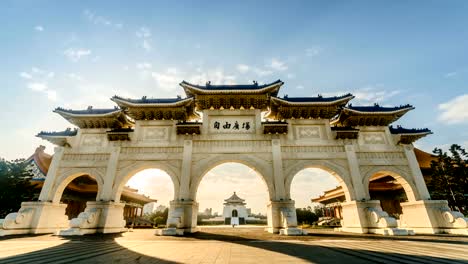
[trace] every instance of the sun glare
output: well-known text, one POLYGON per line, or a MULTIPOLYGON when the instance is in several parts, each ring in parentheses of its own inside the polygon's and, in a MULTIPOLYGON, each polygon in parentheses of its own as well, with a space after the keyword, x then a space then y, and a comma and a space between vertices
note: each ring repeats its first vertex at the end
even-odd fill
POLYGON ((168 206, 170 201, 174 199, 174 187, 171 179, 169 175, 165 172, 161 170, 157 169, 148 169, 137 173, 128 181, 126 185, 132 188, 137 189, 139 194, 144 194, 154 199, 158 199, 157 204, 168 206))

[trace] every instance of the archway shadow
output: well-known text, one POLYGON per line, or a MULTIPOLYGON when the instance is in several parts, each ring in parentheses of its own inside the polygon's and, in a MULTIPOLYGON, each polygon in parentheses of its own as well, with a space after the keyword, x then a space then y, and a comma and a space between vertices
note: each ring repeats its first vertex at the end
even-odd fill
MULTIPOLYGON (((94 234, 94 235, 59 237, 60 240, 66 240, 68 241, 57 246, 50 247, 30 252, 4 258, 0 258, 0 264, 9 263, 13 264, 28 263, 88 263, 164 263, 168 264, 179 263, 172 261, 158 258, 141 254, 125 247, 117 243, 116 238, 122 237, 122 234, 94 234)), ((15 236, 10 239, 24 237, 26 236, 15 236)), ((26 237, 32 237, 30 235, 26 237)), ((7 239, 1 239, 4 241, 7 239)))
MULTIPOLYGON (((453 259, 442 257, 437 257, 415 254, 407 254, 388 252, 381 252, 363 249, 353 249, 342 247, 326 245, 315 245, 300 243, 295 243, 290 241, 272 240, 263 240, 253 239, 241 236, 217 234, 213 233, 197 232, 186 236, 198 240, 203 240, 208 241, 212 240, 225 242, 247 246, 278 253, 301 259, 313 263, 407 263, 468 263, 468 260, 458 259, 453 259)), ((408 239, 408 241, 427 242, 434 242, 427 239, 408 239)), ((381 237, 373 237, 373 239, 395 240, 400 238, 391 238, 379 236, 381 237)), ((445 243, 450 242, 459 242, 456 244, 468 245, 468 242, 443 240, 445 243)), ((351 237, 356 238, 371 238, 368 236, 350 236, 344 235, 339 238, 351 237)), ((302 242, 314 241, 315 240, 306 240, 302 242)), ((291 241, 295 238, 288 237, 291 241)))
MULTIPOLYGON (((293 237, 281 237, 284 241, 279 240, 255 239, 243 236, 221 234, 204 232, 188 234, 183 238, 178 238, 170 241, 216 241, 238 245, 291 257, 296 259, 314 263, 405 263, 467 263, 466 260, 441 257, 433 257, 413 252, 415 254, 403 253, 378 252, 378 250, 356 249, 348 248, 330 243, 311 244, 301 243, 312 240, 299 241, 293 237)), ((119 244, 116 239, 122 237, 122 234, 97 234, 93 235, 70 237, 59 237, 60 240, 67 240, 62 244, 51 247, 0 259, 0 263, 110 263, 179 263, 170 260, 146 255, 136 252, 119 244)), ((346 238, 392 240, 396 238, 366 236, 343 235, 335 237, 346 240, 346 238)), ((424 242, 433 242, 437 240, 410 238, 404 240, 418 241, 422 243, 421 247, 424 248, 424 242)), ((248 257, 255 258, 255 253, 241 250, 243 258, 248 257)), ((467 243, 459 240, 457 244, 467 245, 467 243)), ((322 233, 321 237, 334 237, 322 233)), ((31 236, 16 236, 11 239, 31 236)), ((440 240, 448 244, 451 240, 440 240)), ((236 262, 235 255, 231 261, 236 262)), ((266 258, 261 260, 268 261, 266 258)), ((4 241, 9 239, 0 239, 4 241)))

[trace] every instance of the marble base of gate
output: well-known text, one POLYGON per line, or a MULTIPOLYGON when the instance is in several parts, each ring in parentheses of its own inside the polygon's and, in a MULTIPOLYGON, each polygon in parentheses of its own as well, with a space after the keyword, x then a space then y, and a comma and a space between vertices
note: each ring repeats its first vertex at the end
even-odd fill
POLYGON ((0 236, 8 235, 27 234, 32 234, 55 233, 57 230, 68 227, 68 219, 65 214, 66 204, 55 204, 51 202, 23 202, 19 211, 17 212, 8 214, 4 219, 0 219, 0 236))
POLYGON ((79 214, 77 218, 70 220, 69 229, 59 231, 58 234, 63 236, 74 235, 80 235, 98 233, 117 233, 126 231, 125 225, 125 221, 123 217, 123 211, 125 204, 108 201, 106 202, 93 202, 87 202, 85 211, 79 214))

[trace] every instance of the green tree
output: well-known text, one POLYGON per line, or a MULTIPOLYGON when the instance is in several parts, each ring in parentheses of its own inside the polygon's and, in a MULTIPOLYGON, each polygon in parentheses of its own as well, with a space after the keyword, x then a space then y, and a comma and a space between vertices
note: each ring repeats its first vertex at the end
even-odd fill
POLYGON ((169 209, 167 208, 163 211, 156 211, 152 213, 146 214, 143 217, 148 220, 152 222, 155 225, 162 225, 166 224, 168 216, 168 213, 169 209))
POLYGON ((37 195, 40 190, 30 183, 32 176, 31 172, 27 170, 27 165, 24 159, 20 159, 11 161, 7 161, 3 159, 0 159, 0 218, 4 218, 9 213, 18 211, 21 206, 21 202, 26 201, 32 201, 37 195))
POLYGON ((448 200, 449 205, 452 209, 457 210, 464 214, 467 214, 468 202, 468 155, 464 148, 458 145, 454 144, 449 148, 449 154, 438 148, 434 149, 433 153, 437 155, 437 160, 431 162, 432 178, 428 184, 428 188, 431 194, 432 199, 439 200, 448 200))

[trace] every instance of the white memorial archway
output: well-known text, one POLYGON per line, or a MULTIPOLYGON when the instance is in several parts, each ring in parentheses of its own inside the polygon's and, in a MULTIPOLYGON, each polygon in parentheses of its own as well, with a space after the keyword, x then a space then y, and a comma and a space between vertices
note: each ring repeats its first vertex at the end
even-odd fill
POLYGON ((187 98, 158 99, 154 98, 129 99, 115 96, 111 99, 118 105, 113 109, 70 110, 57 107, 55 111, 80 129, 60 132, 41 132, 38 136, 57 145, 47 177, 38 202, 24 202, 18 213, 8 215, 2 223, 1 234, 42 233, 69 228, 64 234, 106 233, 123 231, 123 204, 118 201, 125 182, 138 171, 149 168, 161 169, 169 174, 174 184, 174 199, 171 203, 167 228, 160 234, 177 234, 196 231, 198 204, 196 200, 197 188, 204 174, 216 165, 226 162, 237 162, 247 165, 259 173, 267 185, 270 198, 268 206, 268 232, 295 235, 302 233, 297 224, 294 202, 290 196, 290 186, 295 174, 305 168, 321 168, 335 175, 345 187, 346 202, 342 203, 343 213, 343 231, 364 233, 401 234, 410 232, 425 233, 467 233, 467 219, 457 212, 450 211, 446 201, 431 201, 413 150, 412 142, 430 133, 429 129, 409 129, 388 127, 414 107, 407 105, 397 107, 367 106, 354 106, 348 103, 355 97, 350 94, 332 97, 278 97, 278 92, 284 82, 278 81, 269 84, 227 85, 195 85, 185 82, 181 83, 187 98), (68 223, 63 223, 64 207, 56 199, 62 185, 71 179, 73 171, 82 171, 94 176, 100 186, 97 202, 88 202, 85 212, 68 223), (382 210, 378 201, 370 200, 367 184, 372 174, 389 173, 403 182, 409 201, 402 204, 403 214, 399 223, 382 210))

